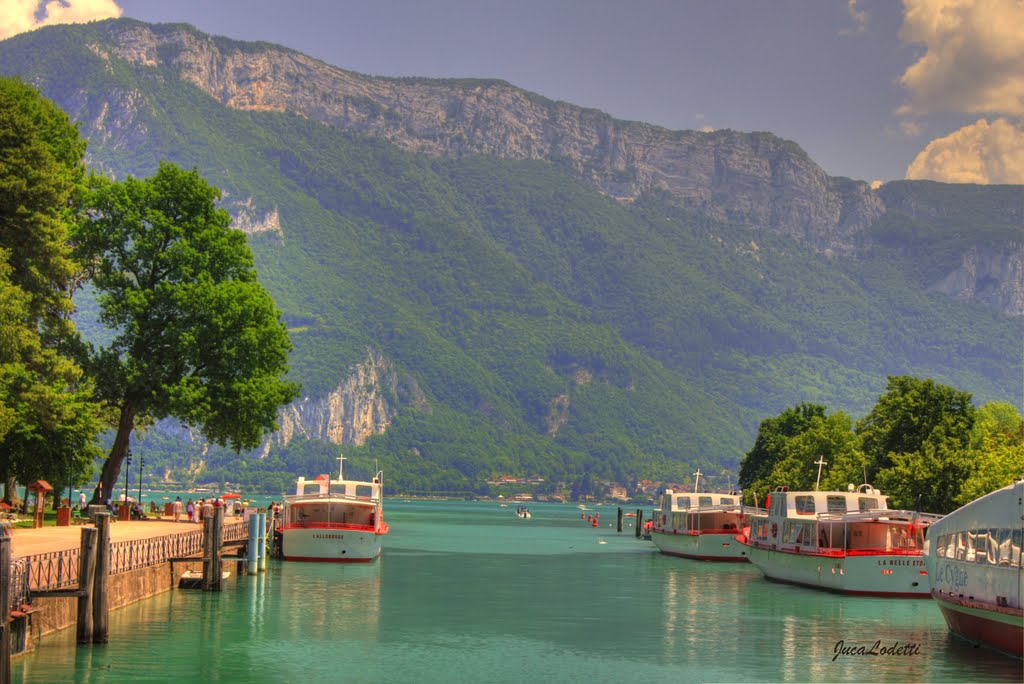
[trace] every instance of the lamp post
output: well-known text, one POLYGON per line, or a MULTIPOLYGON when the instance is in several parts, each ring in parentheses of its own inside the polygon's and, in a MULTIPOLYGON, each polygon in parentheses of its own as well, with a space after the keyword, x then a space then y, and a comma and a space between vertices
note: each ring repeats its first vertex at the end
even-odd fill
POLYGON ((140 455, 139 464, 139 492, 138 501, 141 506, 143 476, 142 478, 144 462, 144 457, 140 455))
POLYGON ((132 462, 132 456, 130 447, 128 447, 126 455, 125 480, 125 494, 124 505, 128 505, 128 494, 129 474, 130 466, 132 462))

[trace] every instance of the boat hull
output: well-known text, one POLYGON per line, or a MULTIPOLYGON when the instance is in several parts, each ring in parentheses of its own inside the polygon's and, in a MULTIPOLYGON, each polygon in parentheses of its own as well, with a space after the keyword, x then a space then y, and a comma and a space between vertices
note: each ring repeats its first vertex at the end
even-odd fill
POLYGON ((747 547, 736 540, 736 531, 722 533, 695 533, 685 532, 679 533, 663 530, 651 529, 651 540, 658 547, 662 554, 690 559, 723 562, 749 562, 747 547))
POLYGON ((924 560, 920 555, 892 554, 874 554, 856 555, 803 553, 776 549, 761 545, 752 545, 748 547, 750 561, 758 567, 766 579, 845 594, 913 598, 927 598, 931 596, 924 560))
POLYGON ((931 582, 931 594, 938 604, 951 632, 973 643, 1024 659, 1024 572, 1021 568, 1021 539, 1024 534, 1024 481, 1018 481, 963 506, 932 526, 925 557, 931 582))
POLYGON ((974 607, 967 602, 956 601, 935 591, 932 596, 937 602, 951 632, 976 645, 983 645, 1018 658, 1024 658, 1024 614, 1019 610, 1000 613, 987 606, 974 607))
POLYGON ((342 529, 297 529, 283 529, 282 538, 282 555, 285 560, 313 562, 371 562, 380 556, 382 535, 372 530, 342 529))

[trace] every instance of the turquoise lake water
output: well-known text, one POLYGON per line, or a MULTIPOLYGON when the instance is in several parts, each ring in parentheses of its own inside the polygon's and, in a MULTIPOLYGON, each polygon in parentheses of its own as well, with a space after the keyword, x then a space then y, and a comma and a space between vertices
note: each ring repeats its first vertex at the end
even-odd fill
POLYGON ((12 662, 13 682, 588 682, 1020 682, 1024 677, 1022 662, 974 648, 949 634, 937 606, 931 600, 848 597, 767 582, 752 564, 718 564, 661 556, 651 543, 614 530, 616 507, 601 506, 601 528, 588 526, 575 505, 531 504, 532 520, 517 519, 514 503, 504 508, 493 502, 386 501, 385 514, 391 527, 380 561, 369 565, 287 563, 273 559, 264 575, 232 577, 221 594, 176 590, 111 613, 109 645, 77 647, 74 627, 43 639, 37 651, 12 662), (905 655, 837 655, 839 641, 846 647, 908 647, 905 655))

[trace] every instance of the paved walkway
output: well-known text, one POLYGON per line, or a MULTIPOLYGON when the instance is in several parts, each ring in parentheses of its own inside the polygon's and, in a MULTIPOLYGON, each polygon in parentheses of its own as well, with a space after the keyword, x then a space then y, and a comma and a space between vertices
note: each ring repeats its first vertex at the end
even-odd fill
MULTIPOLYGON (((56 551, 79 548, 81 544, 81 530, 84 525, 73 525, 64 527, 49 526, 32 529, 13 529, 12 557, 15 558, 56 551)), ((183 521, 175 523, 172 518, 154 517, 146 520, 122 521, 113 521, 110 526, 112 542, 128 541, 175 534, 182 534, 203 529, 203 525, 183 521)), ((229 524, 242 518, 225 518, 225 524, 229 524)))

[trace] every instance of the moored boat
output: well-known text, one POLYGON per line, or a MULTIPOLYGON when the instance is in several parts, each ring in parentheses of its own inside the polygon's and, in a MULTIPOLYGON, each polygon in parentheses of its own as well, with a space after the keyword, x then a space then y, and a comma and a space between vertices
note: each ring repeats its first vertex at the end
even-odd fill
POLYGON ((311 480, 299 477, 295 495, 285 497, 281 525, 282 556, 286 560, 336 562, 370 562, 380 556, 382 539, 390 530, 383 518, 383 474, 379 470, 371 482, 345 479, 343 473, 344 457, 340 457, 339 478, 332 479, 326 474, 311 480))
POLYGON ((982 497, 954 511, 932 526, 925 553, 931 594, 936 601, 951 631, 969 641, 1020 658, 1024 657, 1024 570, 1022 566, 1021 549, 1024 538, 1024 479, 982 497))
POLYGON ((889 508, 888 497, 870 485, 865 484, 856 489, 851 484, 848 491, 789 491, 784 486, 771 493, 767 502, 767 514, 752 517, 749 533, 739 539, 748 548, 750 561, 758 567, 767 579, 847 594, 926 598, 930 596, 927 573, 922 555, 925 532, 940 516, 889 508))
POLYGON ((733 493, 725 494, 699 491, 700 471, 695 472, 694 492, 676 492, 668 488, 662 493, 660 508, 654 512, 654 519, 649 529, 650 537, 662 554, 700 560, 717 561, 748 562, 747 548, 735 539, 748 525, 750 514, 757 511, 744 508, 741 495, 733 493))

